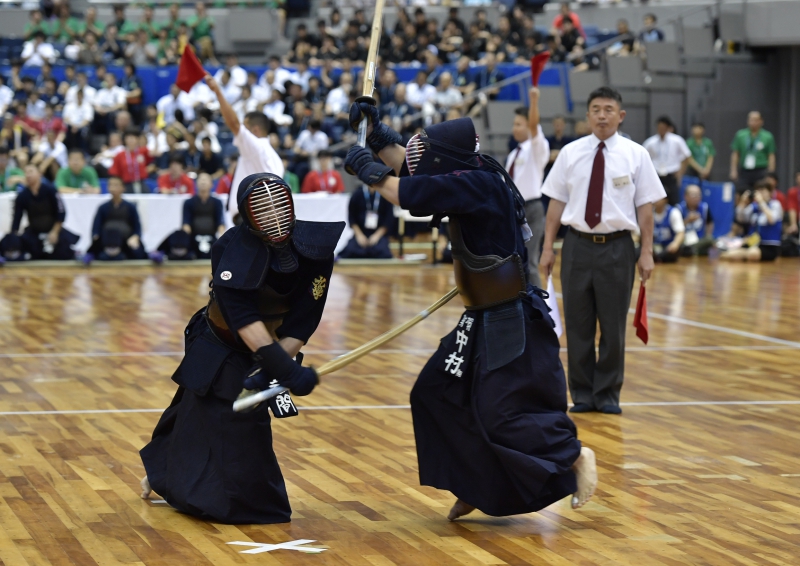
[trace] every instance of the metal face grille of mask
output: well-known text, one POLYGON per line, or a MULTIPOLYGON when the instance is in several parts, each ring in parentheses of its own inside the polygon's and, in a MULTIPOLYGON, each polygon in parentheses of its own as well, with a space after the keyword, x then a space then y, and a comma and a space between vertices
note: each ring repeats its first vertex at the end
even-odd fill
POLYGON ((408 168, 409 174, 413 176, 426 149, 425 145, 421 139, 420 134, 416 134, 408 141, 406 148, 406 163, 408 168))
POLYGON ((258 182, 247 198, 248 202, 248 213, 254 229, 263 234, 270 243, 281 243, 290 237, 295 221, 295 214, 293 201, 290 190, 287 186, 263 180, 258 182))

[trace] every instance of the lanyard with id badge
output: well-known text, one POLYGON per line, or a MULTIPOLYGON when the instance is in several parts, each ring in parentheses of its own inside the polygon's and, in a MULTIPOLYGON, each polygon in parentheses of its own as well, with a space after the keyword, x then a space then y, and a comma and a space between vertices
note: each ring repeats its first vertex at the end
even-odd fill
POLYGON ((751 138, 749 141, 747 152, 744 159, 743 168, 747 170, 752 170, 756 168, 756 154, 753 152, 763 150, 764 146, 763 142, 759 139, 760 135, 760 131, 755 138, 751 138))
POLYGON ((371 201, 369 191, 366 187, 362 187, 367 207, 365 219, 364 228, 368 230, 376 230, 378 227, 379 219, 378 214, 378 210, 380 202, 380 194, 377 192, 374 193, 374 197, 371 201))

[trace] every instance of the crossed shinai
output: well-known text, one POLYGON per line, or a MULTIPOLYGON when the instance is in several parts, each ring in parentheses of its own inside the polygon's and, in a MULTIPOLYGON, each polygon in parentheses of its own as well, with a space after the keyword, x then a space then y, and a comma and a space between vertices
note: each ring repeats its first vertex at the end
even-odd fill
POLYGON ((315 540, 305 539, 301 539, 293 541, 276 544, 237 541, 226 543, 230 545, 248 546, 255 547, 239 552, 243 554, 257 554, 279 549, 300 551, 306 553, 320 553, 326 550, 322 548, 307 547, 302 545, 316 542, 315 540))

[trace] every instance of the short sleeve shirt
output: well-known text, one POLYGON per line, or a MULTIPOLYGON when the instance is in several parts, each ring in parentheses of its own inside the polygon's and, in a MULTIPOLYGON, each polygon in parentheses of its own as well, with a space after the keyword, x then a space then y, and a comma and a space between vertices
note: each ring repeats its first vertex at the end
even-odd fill
POLYGON ((713 142, 707 137, 702 138, 700 142, 698 142, 692 137, 686 142, 694 161, 702 167, 704 167, 710 157, 714 157, 716 154, 715 148, 713 142))
POLYGON ((56 176, 55 185, 59 190, 63 187, 78 188, 82 188, 86 186, 95 188, 99 187, 98 175, 93 167, 85 166, 80 173, 76 174, 68 167, 59 169, 56 176))
POLYGON ((731 147, 732 151, 738 152, 739 156, 739 168, 747 170, 766 168, 768 165, 768 156, 776 153, 774 136, 769 132, 763 129, 759 130, 756 136, 752 136, 751 131, 746 128, 738 131, 733 140, 731 147))

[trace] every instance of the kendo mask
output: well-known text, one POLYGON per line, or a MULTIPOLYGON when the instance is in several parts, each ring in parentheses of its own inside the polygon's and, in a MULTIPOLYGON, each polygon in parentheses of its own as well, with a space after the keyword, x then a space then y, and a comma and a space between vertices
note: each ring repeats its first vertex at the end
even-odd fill
POLYGON ((471 118, 459 118, 430 126, 410 139, 406 147, 406 164, 410 175, 434 175, 445 174, 460 170, 474 170, 481 167, 478 138, 471 118))
POLYGON ((250 231, 273 247, 283 247, 288 243, 294 229, 296 221, 294 205, 291 191, 289 185, 279 176, 269 173, 258 173, 249 176, 242 180, 239 186, 238 199, 239 210, 244 222, 250 231))

